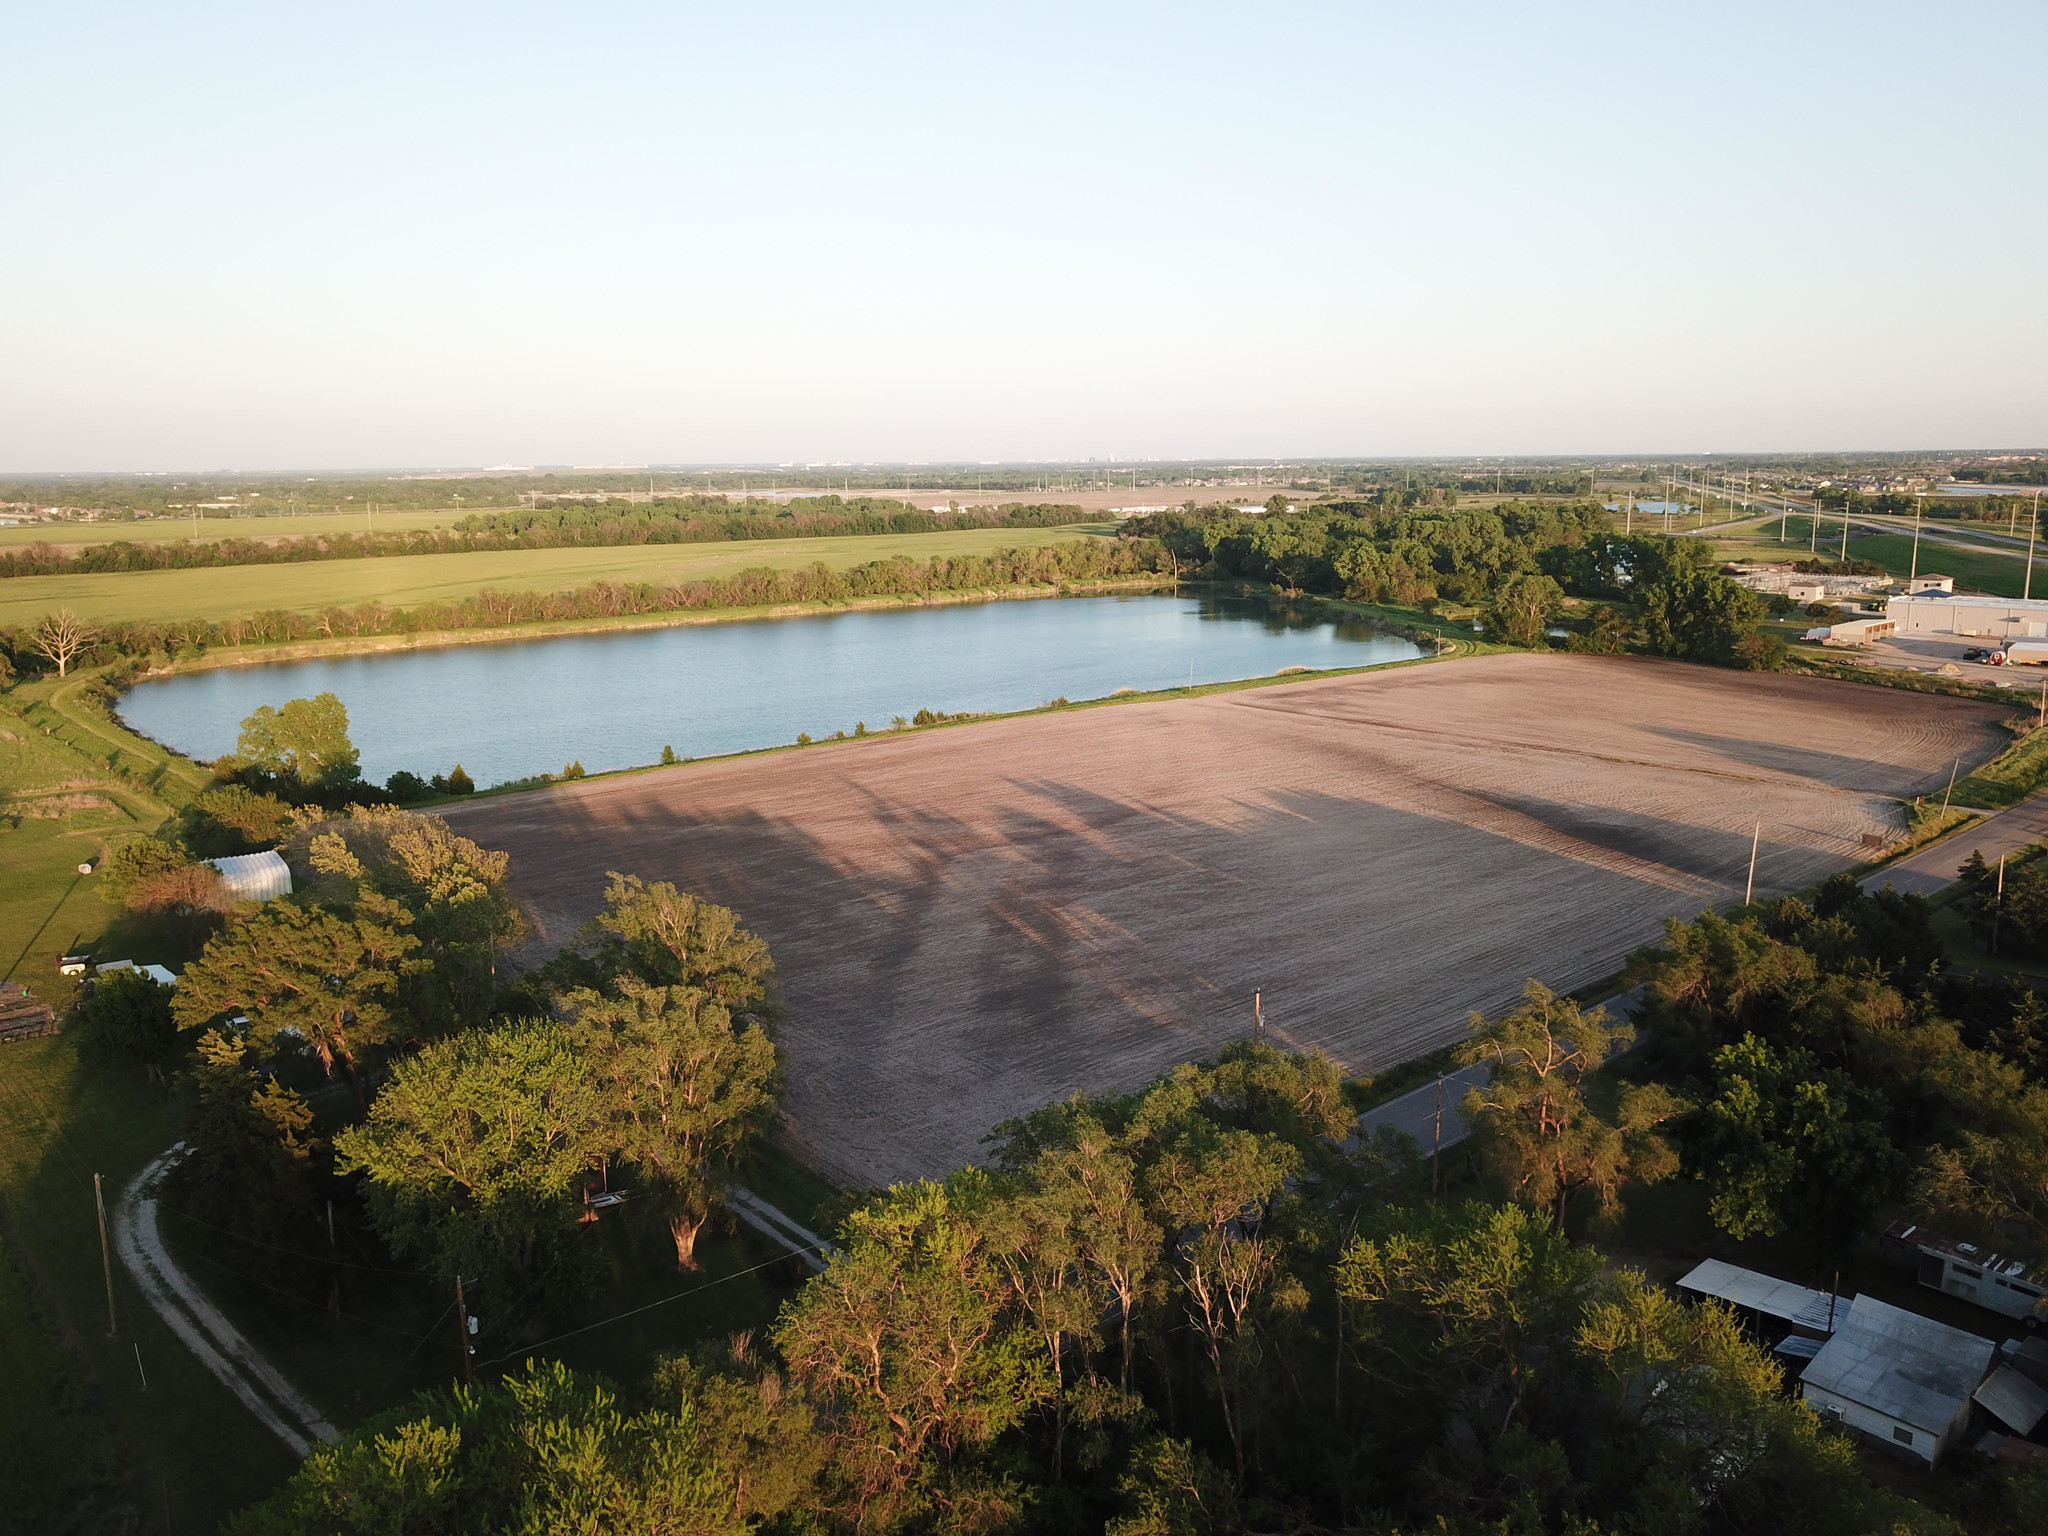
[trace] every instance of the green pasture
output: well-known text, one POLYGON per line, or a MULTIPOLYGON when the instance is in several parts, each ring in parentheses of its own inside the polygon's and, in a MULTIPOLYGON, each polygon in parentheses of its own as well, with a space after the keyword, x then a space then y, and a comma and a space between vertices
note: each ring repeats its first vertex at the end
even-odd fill
MULTIPOLYGON (((1969 532, 1946 524, 1934 530, 1944 539, 1969 539, 1969 545, 1938 541, 1923 531, 1917 563, 1920 573, 1937 572, 1953 576, 1959 589, 2018 598, 2026 581, 2024 550, 1973 538, 1969 532)), ((1809 542, 1810 518, 1796 514, 1788 520, 1786 542, 1777 540, 1778 521, 1774 518, 1753 529, 1714 537, 1716 553, 1725 560, 1773 561, 1810 558, 1816 553, 1809 542)), ((1847 548, 1851 558, 1876 562, 1895 578, 1906 578, 1915 567, 1911 531, 1874 533, 1852 522, 1847 548)), ((1840 519, 1820 519, 1817 558, 1838 560, 1842 549, 1840 519)), ((2035 595, 2048 596, 2048 545, 2037 556, 2035 595)))
MULTIPOLYGON (((64 1035, 0 1045, 0 1362, 0 1532, 162 1529, 202 1530, 289 1469, 289 1457, 151 1314, 117 1269, 115 1284, 120 1333, 110 1339, 91 1175, 104 1174, 110 1203, 130 1176, 176 1138, 177 1107, 139 1071, 87 1065, 64 1035)), ((80 706, 87 678, 17 685, 0 698, 0 977, 22 982, 62 1011, 73 991, 55 963, 73 945, 144 961, 176 959, 164 936, 136 925, 106 901, 76 865, 100 860, 114 841, 155 828, 204 775, 80 706)))
POLYGON ((204 543, 230 539, 274 540, 371 532, 426 531, 450 527, 467 516, 508 509, 480 506, 455 509, 275 515, 181 517, 174 513, 133 522, 58 522, 0 528, 0 550, 46 543, 62 548, 123 542, 155 543, 194 539, 204 543))
POLYGON ((484 591, 553 591, 601 580, 663 583, 728 575, 749 567, 799 568, 819 561, 837 569, 898 557, 916 560, 1046 546, 1110 533, 1108 525, 1090 524, 1047 529, 978 529, 912 534, 426 555, 189 570, 22 577, 0 581, 0 626, 21 625, 62 607, 99 622, 237 618, 272 609, 308 611, 375 601, 396 607, 459 599, 484 591))

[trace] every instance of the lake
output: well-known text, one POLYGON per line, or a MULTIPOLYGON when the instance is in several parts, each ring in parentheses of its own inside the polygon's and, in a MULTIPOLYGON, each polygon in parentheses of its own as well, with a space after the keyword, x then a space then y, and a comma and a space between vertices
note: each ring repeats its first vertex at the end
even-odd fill
POLYGON ((1419 656, 1418 647, 1363 626, 1311 619, 1285 604, 1219 597, 1131 596, 1026 600, 703 624, 222 668, 144 681, 125 694, 118 711, 131 728, 203 762, 234 750, 240 722, 258 707, 331 690, 345 702, 364 777, 380 783, 401 768, 426 776, 459 762, 480 786, 560 770, 573 759, 592 772, 656 762, 665 744, 684 757, 704 757, 792 742, 800 731, 822 739, 864 721, 872 732, 925 708, 948 712, 1017 711, 1062 696, 1077 702, 1128 688, 1147 690, 1260 676, 1295 666, 1319 669, 1380 664, 1419 656))

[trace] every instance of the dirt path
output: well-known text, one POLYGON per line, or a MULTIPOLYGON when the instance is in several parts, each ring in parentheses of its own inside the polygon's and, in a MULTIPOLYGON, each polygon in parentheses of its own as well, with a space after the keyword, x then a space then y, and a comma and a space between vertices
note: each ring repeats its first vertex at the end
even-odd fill
POLYGON ((170 1256, 159 1233, 157 1191, 162 1177, 184 1154, 181 1142, 146 1166, 125 1189, 114 1212, 117 1253, 150 1306, 209 1371, 294 1452, 303 1458, 314 1442, 331 1443, 337 1438, 337 1429, 294 1388, 205 1297, 170 1256))

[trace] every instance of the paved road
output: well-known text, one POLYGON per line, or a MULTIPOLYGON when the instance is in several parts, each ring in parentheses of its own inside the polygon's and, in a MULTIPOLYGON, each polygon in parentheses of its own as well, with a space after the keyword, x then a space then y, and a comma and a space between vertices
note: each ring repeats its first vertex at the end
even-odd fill
MULTIPOLYGON (((1486 1086, 1490 1070, 1482 1064, 1461 1068, 1443 1076, 1439 1100, 1439 1085, 1435 1081, 1365 1112, 1358 1120, 1357 1136, 1368 1140, 1380 1127, 1388 1127, 1414 1137, 1426 1158, 1439 1146, 1446 1150, 1465 1139, 1471 1129, 1458 1108, 1469 1091, 1486 1086), (1437 1142, 1439 1101, 1441 1107, 1441 1142, 1437 1142)), ((1639 987, 1607 999, 1601 1004, 1613 1017, 1630 1018, 1641 999, 1643 990, 1639 987)))
POLYGON ((1862 889, 1872 893, 1889 885, 1902 893, 1930 895, 1951 884, 1972 850, 1981 852, 1989 863, 2033 844, 2048 841, 2048 795, 2040 795, 1988 817, 1914 853, 1861 881, 1862 889))

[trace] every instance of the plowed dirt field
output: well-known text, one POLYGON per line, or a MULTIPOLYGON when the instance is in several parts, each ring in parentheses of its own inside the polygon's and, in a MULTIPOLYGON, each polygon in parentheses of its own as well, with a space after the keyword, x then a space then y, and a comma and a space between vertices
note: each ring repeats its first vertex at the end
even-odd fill
POLYGON ((908 734, 571 785, 472 804, 449 813, 463 834, 512 853, 512 885, 536 922, 535 955, 561 944, 597 908, 607 869, 663 879, 736 908, 769 942, 782 969, 791 1139, 821 1170, 862 1185, 939 1172, 971 1158, 993 1123, 1074 1091, 1127 1088, 1248 1031, 1256 988, 1273 1038, 1369 1072, 1460 1037, 1468 1010, 1502 1007, 1531 975, 1564 989, 1607 975, 1667 917, 1741 899, 1756 822, 1759 895, 1795 888, 1859 860, 1859 836, 1901 827, 1900 798, 1940 791, 1959 756, 1965 773, 2004 743, 1996 707, 1824 680, 1756 676, 1639 659, 1514 655, 908 734))

